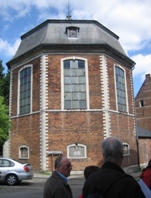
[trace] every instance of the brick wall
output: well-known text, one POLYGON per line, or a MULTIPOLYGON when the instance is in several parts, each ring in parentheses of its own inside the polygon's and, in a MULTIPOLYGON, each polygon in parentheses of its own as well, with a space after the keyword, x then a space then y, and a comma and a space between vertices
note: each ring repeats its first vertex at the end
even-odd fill
MULTIPOLYGON (((104 112, 102 108, 102 93, 100 73, 100 54, 95 55, 87 54, 78 54, 78 57, 87 59, 88 63, 89 94, 90 100, 90 111, 61 111, 61 58, 76 56, 76 54, 70 54, 66 55, 48 55, 48 109, 48 135, 47 133, 48 139, 47 148, 45 152, 55 150, 61 150, 66 156, 67 152, 67 146, 76 142, 87 146, 87 159, 72 159, 73 167, 73 171, 82 171, 87 166, 93 164, 102 164, 102 155, 100 149, 100 143, 104 138, 105 131, 104 127, 104 112)), ((137 164, 135 134, 133 110, 133 100, 132 89, 131 72, 128 68, 121 65, 113 59, 107 56, 106 55, 107 63, 107 73, 109 92, 110 109, 108 109, 109 123, 111 135, 119 137, 123 142, 127 142, 130 146, 131 150, 131 155, 124 158, 123 166, 129 166, 127 165, 137 164), (121 114, 116 111, 115 83, 114 74, 114 65, 120 65, 125 70, 126 74, 129 110, 129 114, 121 114)), ((36 58, 35 60, 29 62, 29 64, 33 64, 33 103, 32 110, 37 113, 31 115, 13 118, 12 121, 13 126, 11 134, 11 157, 17 159, 18 157, 18 147, 23 144, 29 146, 30 150, 30 161, 35 170, 40 170, 40 144, 42 144, 41 140, 40 131, 40 109, 40 59, 36 58)), ((18 70, 22 67, 20 67, 13 70, 12 87, 12 116, 17 116, 17 110, 18 70)), ((56 156, 46 156, 48 170, 52 170, 56 156)))

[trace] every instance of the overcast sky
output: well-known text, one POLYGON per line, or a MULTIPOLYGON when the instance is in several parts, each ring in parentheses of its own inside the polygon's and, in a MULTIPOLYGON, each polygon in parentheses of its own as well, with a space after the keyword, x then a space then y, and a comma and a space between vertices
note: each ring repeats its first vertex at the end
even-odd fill
POLYGON ((66 19, 69 9, 72 19, 79 19, 96 20, 120 37, 119 40, 123 48, 128 55, 132 60, 136 62, 135 68, 133 71, 134 95, 137 94, 145 78, 146 73, 151 73, 151 0, 69 0, 69 5, 67 0, 0 0, 0 58, 2 61, 2 65, 6 68, 6 63, 12 58, 16 51, 20 43, 20 38, 22 35, 41 23, 48 19, 66 19))

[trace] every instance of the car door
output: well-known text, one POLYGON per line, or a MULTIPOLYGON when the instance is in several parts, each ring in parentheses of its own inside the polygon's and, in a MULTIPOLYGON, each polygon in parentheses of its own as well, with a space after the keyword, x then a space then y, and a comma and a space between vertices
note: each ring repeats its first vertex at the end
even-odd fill
POLYGON ((4 181, 6 176, 11 170, 11 166, 12 166, 10 161, 6 159, 0 159, 0 180, 3 181, 4 181))

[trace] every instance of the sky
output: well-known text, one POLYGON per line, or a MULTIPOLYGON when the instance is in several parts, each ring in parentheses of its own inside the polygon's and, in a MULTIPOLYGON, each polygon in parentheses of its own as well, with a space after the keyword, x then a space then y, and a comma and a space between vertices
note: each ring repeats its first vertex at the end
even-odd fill
POLYGON ((2 64, 5 69, 5 72, 7 72, 7 66, 6 64, 15 54, 21 41, 21 36, 48 19, 66 19, 67 14, 69 12, 73 19, 85 20, 95 20, 97 21, 119 36, 119 41, 127 55, 136 63, 135 68, 132 73, 133 73, 134 96, 136 96, 142 85, 145 79, 145 74, 151 74, 151 0, 7 0, 0 0, 0 60, 2 60, 2 64))

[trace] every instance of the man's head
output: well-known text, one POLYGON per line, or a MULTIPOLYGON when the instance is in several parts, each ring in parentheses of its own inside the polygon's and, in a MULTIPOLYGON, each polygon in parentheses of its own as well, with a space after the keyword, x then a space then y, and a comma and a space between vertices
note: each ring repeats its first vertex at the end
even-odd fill
POLYGON ((90 166, 85 167, 84 172, 84 176, 86 180, 92 172, 93 173, 101 169, 97 166, 92 165, 90 166))
POLYGON ((70 173, 72 169, 71 161, 66 157, 62 156, 61 156, 57 158, 55 162, 55 170, 60 173, 66 177, 69 177, 70 175, 70 173))
POLYGON ((101 144, 101 148, 104 160, 104 162, 108 162, 107 161, 115 163, 120 166, 122 165, 123 155, 123 145, 122 143, 118 138, 114 137, 109 137, 105 139, 104 139, 101 144))

